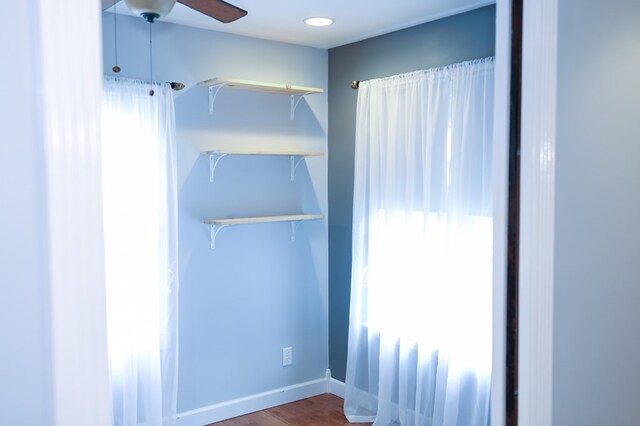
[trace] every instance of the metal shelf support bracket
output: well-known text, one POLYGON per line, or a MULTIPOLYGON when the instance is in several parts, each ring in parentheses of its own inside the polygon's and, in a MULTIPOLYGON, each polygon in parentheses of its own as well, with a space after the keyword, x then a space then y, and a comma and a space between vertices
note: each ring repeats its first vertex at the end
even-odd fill
POLYGON ((228 225, 219 225, 211 224, 210 227, 211 248, 213 251, 215 248, 215 242, 217 235, 223 228, 227 226, 228 225))
POLYGON ((297 156, 294 155, 290 156, 290 180, 293 182, 295 179, 295 172, 300 163, 304 160, 304 156, 297 156), (297 160, 296 162, 296 157, 300 157, 297 160))
POLYGON ((299 95, 291 95, 290 98, 291 110, 290 115, 290 119, 294 121, 295 115, 295 111, 298 105, 305 95, 312 93, 310 92, 306 92, 299 95))
POLYGON ((208 87, 209 95, 209 114, 213 116, 213 108, 215 100, 219 92, 224 86, 228 85, 228 83, 224 82, 219 84, 210 86, 208 87))
POLYGON ((220 160, 224 157, 228 155, 229 154, 210 154, 209 157, 210 178, 210 182, 214 182, 215 174, 215 170, 217 167, 220 160))

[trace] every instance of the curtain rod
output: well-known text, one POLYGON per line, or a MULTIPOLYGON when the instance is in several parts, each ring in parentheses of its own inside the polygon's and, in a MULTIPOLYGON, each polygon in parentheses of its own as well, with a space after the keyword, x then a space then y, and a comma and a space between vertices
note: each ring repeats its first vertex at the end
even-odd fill
MULTIPOLYGON (((495 56, 489 56, 489 57, 462 62, 456 64, 448 65, 442 67, 434 68, 431 70, 447 69, 457 67, 463 64, 472 63, 479 63, 490 62, 495 60, 495 56)), ((350 84, 352 89, 356 90, 359 89, 360 80, 352 80, 350 84)))
MULTIPOLYGON (((185 84, 180 82, 165 82, 170 85, 171 89, 175 91, 179 91, 185 88, 185 84)), ((124 77, 117 76, 111 75, 109 75, 106 77, 110 77, 122 80, 134 80, 139 81, 141 80, 124 77)), ((147 81, 142 81, 147 84, 151 84, 151 82, 147 81)))

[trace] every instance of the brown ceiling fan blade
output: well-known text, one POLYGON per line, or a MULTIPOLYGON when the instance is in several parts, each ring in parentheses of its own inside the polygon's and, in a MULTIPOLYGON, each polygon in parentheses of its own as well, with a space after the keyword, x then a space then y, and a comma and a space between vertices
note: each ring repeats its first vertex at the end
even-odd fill
POLYGON ((101 4, 102 8, 103 11, 110 8, 110 7, 114 6, 114 4, 119 2, 121 0, 116 0, 114 3, 114 0, 101 0, 101 4))
POLYGON ((232 22, 247 15, 247 11, 221 0, 179 0, 177 1, 189 7, 213 18, 221 22, 226 23, 232 22))

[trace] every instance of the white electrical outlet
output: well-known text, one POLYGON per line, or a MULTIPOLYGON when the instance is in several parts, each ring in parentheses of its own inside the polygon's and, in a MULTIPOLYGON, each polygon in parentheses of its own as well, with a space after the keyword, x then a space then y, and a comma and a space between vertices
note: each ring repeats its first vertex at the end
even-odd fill
POLYGON ((287 347, 282 349, 282 365, 284 366, 288 366, 292 364, 293 362, 293 348, 291 347, 287 347))

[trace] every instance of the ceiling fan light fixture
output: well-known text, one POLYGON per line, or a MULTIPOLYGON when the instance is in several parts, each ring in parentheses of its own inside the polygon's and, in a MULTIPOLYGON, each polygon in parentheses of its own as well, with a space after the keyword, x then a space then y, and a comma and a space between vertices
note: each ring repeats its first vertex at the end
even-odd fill
POLYGON ((310 17, 305 19, 304 20, 305 24, 312 26, 326 26, 330 25, 334 23, 334 19, 325 17, 310 17))
POLYGON ((141 16, 151 22, 156 19, 164 16, 170 13, 176 2, 176 0, 125 0, 125 2, 131 11, 136 14, 141 16))

